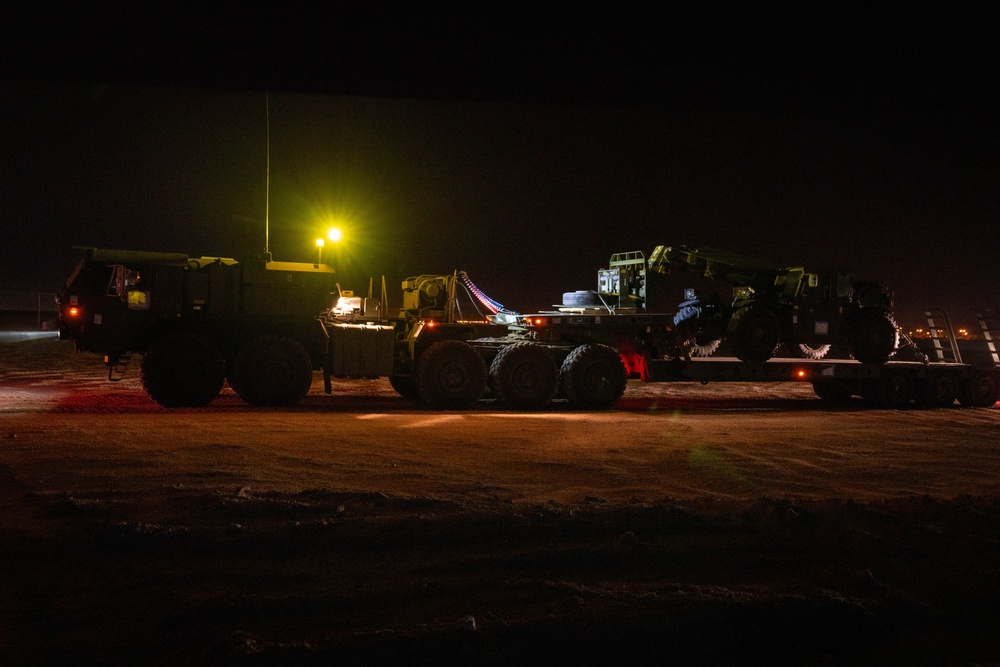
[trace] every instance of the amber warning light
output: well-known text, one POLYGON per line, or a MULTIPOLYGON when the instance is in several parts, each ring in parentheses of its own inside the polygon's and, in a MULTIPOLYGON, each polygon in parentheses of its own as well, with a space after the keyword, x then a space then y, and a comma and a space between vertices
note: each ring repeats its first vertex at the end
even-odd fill
POLYGON ((67 308, 66 313, 67 317, 72 318, 76 318, 80 315, 80 310, 77 306, 72 306, 67 308))

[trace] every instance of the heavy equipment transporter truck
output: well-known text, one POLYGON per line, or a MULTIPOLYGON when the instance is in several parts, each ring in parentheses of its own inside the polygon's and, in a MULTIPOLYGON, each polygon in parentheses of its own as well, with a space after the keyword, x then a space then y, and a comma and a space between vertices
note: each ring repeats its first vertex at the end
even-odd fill
POLYGON ((185 254, 84 248, 78 266, 59 295, 60 337, 74 340, 78 350, 104 354, 110 380, 120 379, 133 355, 141 355, 142 384, 152 399, 165 407, 196 407, 210 404, 226 383, 250 405, 294 405, 309 391, 315 372, 322 371, 328 394, 332 377, 387 377, 398 393, 437 409, 467 409, 486 396, 514 409, 541 409, 557 398, 583 410, 611 408, 620 400, 629 378, 661 382, 810 381, 820 398, 842 402, 858 394, 873 404, 900 407, 912 401, 938 408, 958 401, 969 406, 993 406, 1000 394, 998 369, 956 362, 900 361, 867 364, 854 360, 771 359, 767 361, 692 358, 676 328, 675 313, 648 312, 647 307, 647 262, 642 252, 615 253, 608 268, 598 271, 598 290, 563 293, 563 304, 553 310, 526 315, 510 312, 481 293, 464 273, 414 276, 403 281, 403 302, 399 314, 389 315, 386 295, 361 297, 340 289, 332 269, 324 265, 211 257, 190 258, 185 254), (465 319, 458 306, 460 292, 472 297, 484 313, 465 319))

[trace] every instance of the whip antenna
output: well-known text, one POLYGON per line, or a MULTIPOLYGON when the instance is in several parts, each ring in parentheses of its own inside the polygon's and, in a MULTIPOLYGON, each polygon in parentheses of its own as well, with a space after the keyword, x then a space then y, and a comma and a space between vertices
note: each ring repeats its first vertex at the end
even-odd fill
POLYGON ((266 129, 266 167, 265 190, 265 253, 266 261, 270 261, 269 244, 269 191, 270 169, 270 137, 269 108, 269 92, 265 89, 265 107, 266 129))

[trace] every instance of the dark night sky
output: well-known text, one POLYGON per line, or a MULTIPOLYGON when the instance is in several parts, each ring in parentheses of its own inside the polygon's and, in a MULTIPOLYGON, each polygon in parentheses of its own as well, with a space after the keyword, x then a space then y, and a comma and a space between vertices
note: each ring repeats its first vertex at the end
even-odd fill
POLYGON ((6 24, 0 70, 0 289, 56 290, 73 266, 73 244, 244 257, 263 250, 266 158, 266 90, 270 90, 270 247, 276 259, 313 262, 315 229, 333 215, 349 230, 337 261, 344 286, 358 289, 385 273, 392 294, 405 276, 465 269, 486 293, 518 311, 547 307, 568 290, 592 288, 611 253, 666 244, 715 245, 788 264, 847 267, 893 286, 903 324, 916 325, 915 311, 943 305, 967 322, 976 307, 1000 305, 1000 276, 995 259, 1000 243, 1000 52, 990 35, 996 22, 988 3, 966 3, 943 14, 928 9, 858 14, 819 2, 807 10, 734 13, 721 5, 684 15, 648 5, 581 16, 537 15, 493 7, 473 13, 359 10, 334 16, 242 14, 237 19, 197 11, 105 16, 89 10, 20 9, 6 24))

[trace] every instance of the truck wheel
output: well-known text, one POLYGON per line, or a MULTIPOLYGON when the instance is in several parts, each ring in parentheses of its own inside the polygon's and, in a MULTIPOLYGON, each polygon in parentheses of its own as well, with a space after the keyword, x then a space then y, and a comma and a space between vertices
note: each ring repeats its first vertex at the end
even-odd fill
POLYGON ((773 357, 779 346, 781 329, 779 320, 775 314, 765 308, 757 307, 738 311, 733 317, 735 328, 735 334, 731 340, 736 357, 743 361, 752 362, 764 362, 773 357))
POLYGON ((958 396, 958 400, 962 405, 970 407, 992 407, 1000 398, 1000 377, 995 372, 977 371, 971 377, 962 382, 958 396))
POLYGON ((487 379, 487 371, 485 363, 479 353, 467 343, 457 340, 444 340, 433 344, 423 352, 417 362, 416 373, 416 388, 421 399, 430 407, 440 409, 462 409, 469 408, 479 400, 485 392, 487 379))
POLYGON ((556 391, 559 377, 559 368, 550 353, 542 346, 527 342, 521 342, 503 348, 495 357, 489 371, 492 388, 498 401, 516 409, 529 410, 542 408, 551 401, 556 391))
POLYGON ((845 404, 849 402, 852 397, 856 392, 856 387, 850 383, 842 380, 831 379, 817 381, 813 383, 814 392, 822 400, 836 404, 845 404))
POLYGON ((928 377, 918 382, 916 396, 916 402, 921 406, 931 408, 941 408, 953 405, 958 395, 959 388, 957 380, 953 374, 945 372, 930 372, 928 377))
POLYGON ((392 387, 401 397, 412 400, 417 400, 419 396, 413 376, 390 376, 389 381, 392 387))
POLYGON ((898 347, 899 341, 899 335, 896 323, 891 316, 880 310, 862 310, 858 315, 853 336, 852 349, 854 358, 862 363, 882 364, 889 360, 898 347))
POLYGON ((225 367, 222 355, 212 342, 203 336, 180 331, 162 336, 151 345, 143 356, 141 366, 141 380, 145 390, 152 400, 165 407, 204 407, 218 396, 224 383, 225 367))
POLYGON ((789 345, 791 353, 797 357, 816 360, 824 358, 830 351, 833 346, 829 344, 813 345, 804 343, 789 345))
POLYGON ((709 357, 717 351, 721 344, 721 338, 706 340, 696 336, 688 345, 688 351, 690 356, 699 357, 709 357))
POLYGON ((235 360, 230 384, 239 396, 249 404, 263 406, 285 406, 297 404, 308 392, 313 378, 313 366, 309 354, 298 341, 291 337, 279 335, 265 335, 252 340, 239 351, 235 360))
POLYGON ((627 377, 624 365, 618 353, 607 345, 591 344, 578 347, 567 356, 562 365, 560 373, 560 386, 572 406, 585 409, 605 409, 614 406, 624 393, 627 381, 627 377))

